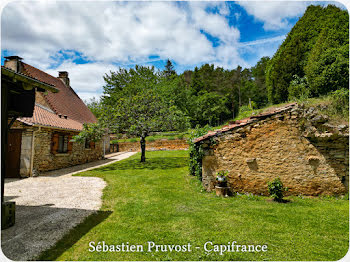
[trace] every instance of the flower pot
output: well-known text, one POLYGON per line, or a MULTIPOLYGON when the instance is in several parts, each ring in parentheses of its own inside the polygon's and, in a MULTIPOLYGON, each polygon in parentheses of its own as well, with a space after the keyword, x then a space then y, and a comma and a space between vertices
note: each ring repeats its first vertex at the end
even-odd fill
POLYGON ((219 186, 215 186, 216 195, 219 196, 223 197, 227 197, 229 192, 229 187, 225 186, 223 187, 219 186))

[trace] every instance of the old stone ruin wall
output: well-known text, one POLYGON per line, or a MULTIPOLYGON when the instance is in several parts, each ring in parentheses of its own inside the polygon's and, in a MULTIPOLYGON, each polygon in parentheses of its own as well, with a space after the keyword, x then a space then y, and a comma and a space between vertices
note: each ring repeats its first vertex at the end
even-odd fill
POLYGON ((348 192, 349 174, 349 145, 348 126, 343 125, 337 126, 330 125, 326 116, 319 115, 315 110, 304 109, 301 105, 290 111, 282 113, 251 123, 202 142, 205 155, 202 161, 202 182, 207 191, 214 190, 216 173, 222 170, 228 170, 228 184, 233 192, 268 195, 267 182, 279 177, 285 186, 289 188, 287 195, 336 195, 348 192))
MULTIPOLYGON (((181 139, 169 140, 161 139, 163 140, 147 141, 146 142, 146 149, 147 151, 168 150, 183 150, 188 149, 189 146, 186 140, 181 139)), ((119 142, 118 145, 118 150, 119 152, 128 151, 135 152, 139 152, 141 151, 140 146, 140 142, 119 142)))

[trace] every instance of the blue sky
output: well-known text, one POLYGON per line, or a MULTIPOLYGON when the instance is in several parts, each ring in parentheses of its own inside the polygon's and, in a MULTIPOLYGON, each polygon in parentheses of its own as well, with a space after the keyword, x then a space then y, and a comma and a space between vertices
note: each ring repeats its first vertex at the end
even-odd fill
POLYGON ((23 61, 57 77, 57 71, 68 71, 72 86, 83 100, 98 96, 102 93, 103 75, 120 67, 132 67, 138 64, 154 66, 162 70, 168 57, 173 63, 178 73, 208 63, 228 69, 232 69, 238 66, 251 67, 263 56, 272 56, 283 41, 286 35, 303 14, 309 4, 326 5, 331 2, 276 1, 214 2, 99 2, 58 1, 19 2, 13 1, 3 7, 1 19, 1 49, 1 61, 3 65, 3 56, 16 55, 23 57, 23 61))

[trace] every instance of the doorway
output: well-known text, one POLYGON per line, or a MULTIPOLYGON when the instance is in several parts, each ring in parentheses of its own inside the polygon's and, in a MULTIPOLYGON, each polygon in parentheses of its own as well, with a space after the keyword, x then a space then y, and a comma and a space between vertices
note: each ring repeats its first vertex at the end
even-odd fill
POLYGON ((9 130, 8 137, 8 142, 6 158, 7 163, 6 168, 5 174, 5 178, 20 178, 20 164, 21 148, 22 134, 22 130, 18 130, 12 129, 14 130, 9 130))

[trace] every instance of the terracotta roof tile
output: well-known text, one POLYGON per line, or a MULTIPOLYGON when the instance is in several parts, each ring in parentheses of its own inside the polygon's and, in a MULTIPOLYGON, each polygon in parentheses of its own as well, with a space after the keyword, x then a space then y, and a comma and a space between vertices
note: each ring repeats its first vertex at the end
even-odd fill
POLYGON ((38 69, 32 66, 25 63, 22 63, 24 69, 23 73, 29 76, 37 79, 41 81, 55 86, 59 91, 58 93, 54 93, 48 92, 48 94, 44 96, 50 106, 55 112, 57 114, 67 115, 68 119, 72 119, 81 123, 93 123, 98 122, 96 118, 88 108, 71 87, 67 87, 61 80, 38 69))
POLYGON ((275 108, 266 112, 240 120, 237 120, 228 125, 226 125, 220 129, 214 130, 215 131, 210 131, 205 135, 197 138, 193 140, 195 144, 196 143, 200 142, 207 139, 232 130, 239 127, 244 126, 253 122, 257 122, 258 121, 282 112, 287 111, 293 108, 298 103, 293 103, 289 104, 279 108, 275 108))
POLYGON ((34 111, 33 113, 33 117, 27 118, 29 117, 18 118, 17 120, 24 123, 28 125, 38 125, 52 127, 61 128, 80 131, 83 130, 83 124, 79 122, 72 119, 69 119, 61 118, 49 109, 44 108, 44 107, 39 105, 35 105, 34 111))

